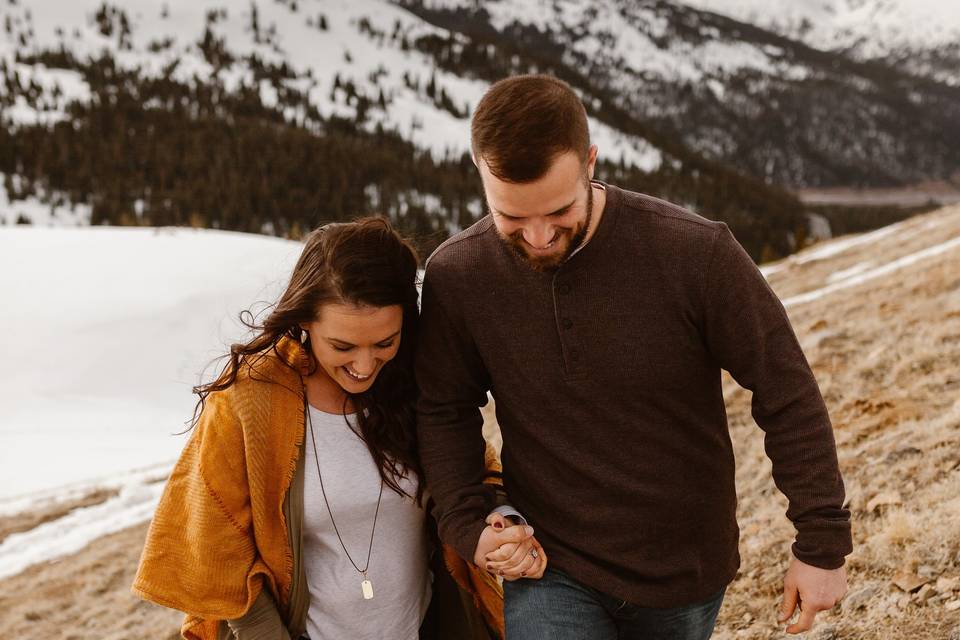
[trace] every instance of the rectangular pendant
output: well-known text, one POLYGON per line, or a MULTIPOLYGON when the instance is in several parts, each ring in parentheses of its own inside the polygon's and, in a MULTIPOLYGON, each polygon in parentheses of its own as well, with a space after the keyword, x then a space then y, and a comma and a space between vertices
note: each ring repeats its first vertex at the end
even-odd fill
POLYGON ((372 584, 370 580, 364 580, 361 584, 362 589, 363 597, 368 600, 373 598, 374 594, 372 584))

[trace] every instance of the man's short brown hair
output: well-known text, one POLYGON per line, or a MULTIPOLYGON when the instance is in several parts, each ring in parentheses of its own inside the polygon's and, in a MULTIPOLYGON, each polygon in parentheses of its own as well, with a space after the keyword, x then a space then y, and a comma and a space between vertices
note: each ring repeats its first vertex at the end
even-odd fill
POLYGON ((548 75, 522 75, 508 78, 493 84, 480 101, 473 116, 471 128, 472 150, 476 161, 484 160, 492 174, 499 179, 516 183, 527 183, 541 178, 558 155, 570 151, 576 152, 585 164, 588 157, 590 144, 586 112, 580 99, 567 83, 548 75))

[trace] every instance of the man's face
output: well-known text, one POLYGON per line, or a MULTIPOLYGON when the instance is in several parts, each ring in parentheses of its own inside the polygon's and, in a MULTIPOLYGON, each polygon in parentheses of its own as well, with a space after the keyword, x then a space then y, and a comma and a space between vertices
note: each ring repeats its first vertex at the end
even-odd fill
POLYGON ((487 203, 500 238, 535 270, 544 271, 556 269, 583 243, 589 229, 592 214, 593 196, 590 184, 596 159, 596 147, 591 147, 587 163, 583 164, 575 152, 571 151, 558 156, 543 177, 533 182, 520 184, 503 181, 493 176, 483 159, 478 159, 477 165, 481 175, 487 203))

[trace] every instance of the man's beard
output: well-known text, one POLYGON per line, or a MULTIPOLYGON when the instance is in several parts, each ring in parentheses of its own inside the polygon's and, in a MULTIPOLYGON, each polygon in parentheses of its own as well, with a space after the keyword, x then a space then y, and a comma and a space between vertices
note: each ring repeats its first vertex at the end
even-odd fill
POLYGON ((499 235, 501 239, 517 256, 523 260, 535 271, 544 272, 556 270, 575 252, 583 245, 592 220, 593 198, 593 188, 588 178, 587 181, 586 216, 584 221, 572 229, 567 229, 560 231, 560 236, 556 238, 555 242, 561 242, 564 236, 570 237, 568 245, 562 253, 554 255, 538 256, 532 256, 526 251, 521 229, 507 236, 499 235))

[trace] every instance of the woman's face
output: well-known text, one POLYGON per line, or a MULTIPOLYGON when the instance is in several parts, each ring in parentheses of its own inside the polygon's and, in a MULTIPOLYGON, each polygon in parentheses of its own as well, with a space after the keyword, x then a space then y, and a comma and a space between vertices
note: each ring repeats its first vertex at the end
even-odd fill
POLYGON ((315 321, 300 325, 309 332, 312 350, 321 370, 347 392, 353 394, 364 392, 371 387, 384 364, 394 358, 398 351, 401 337, 403 310, 401 304, 382 307, 356 306, 330 302, 322 307, 315 321))

